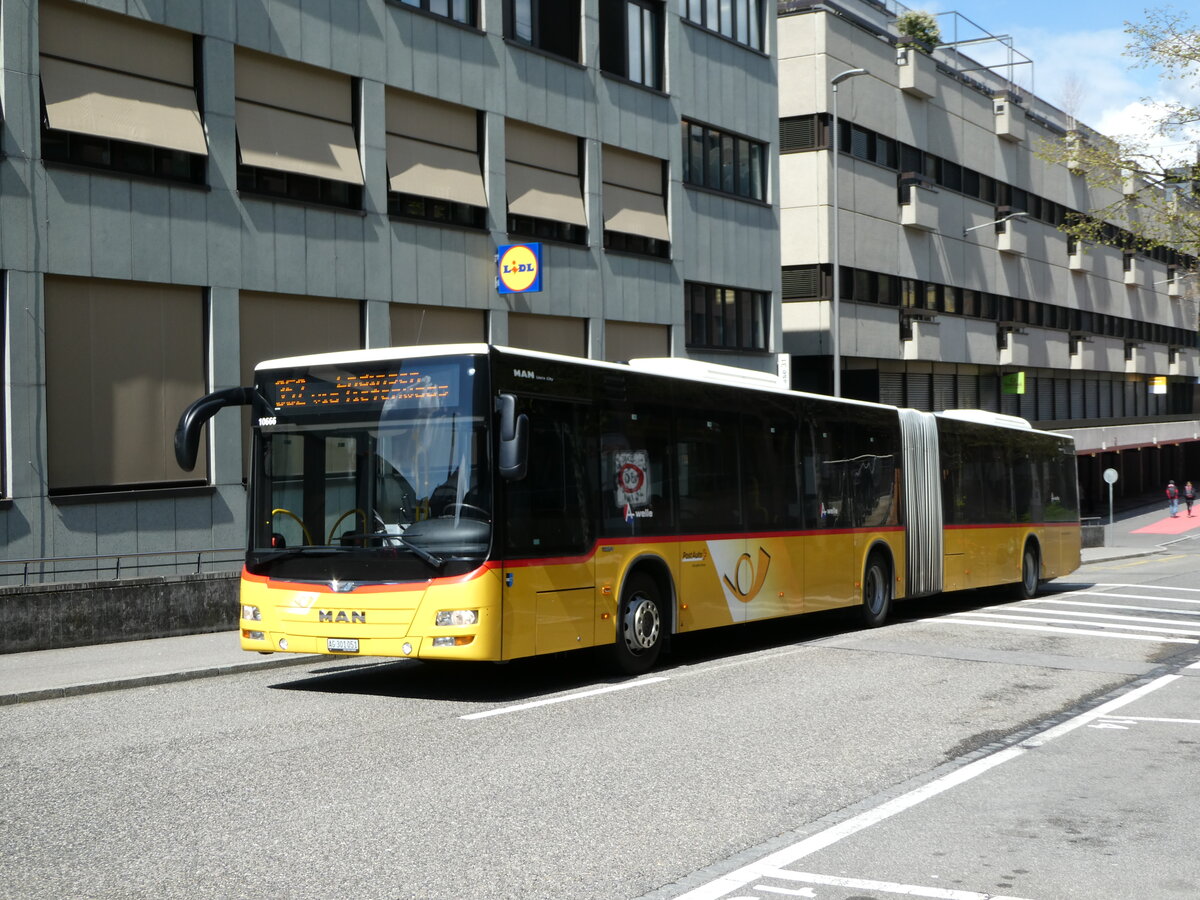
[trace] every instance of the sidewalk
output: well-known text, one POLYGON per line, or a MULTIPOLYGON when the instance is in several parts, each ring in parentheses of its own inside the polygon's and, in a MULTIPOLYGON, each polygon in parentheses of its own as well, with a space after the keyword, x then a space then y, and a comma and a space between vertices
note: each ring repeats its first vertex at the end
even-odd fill
POLYGON ((261 655, 240 650, 237 630, 212 633, 0 655, 0 707, 17 703, 231 674, 259 669, 309 664, 329 657, 295 654, 261 655))
MULTIPOLYGON (((11 704, 244 672, 260 669, 328 662, 329 657, 292 654, 260 655, 241 651, 236 630, 207 634, 0 655, 0 707, 11 704)), ((1200 537, 1200 507, 1196 511, 1194 527, 1182 511, 1178 519, 1170 519, 1165 503, 1115 514, 1112 526, 1105 523, 1106 547, 1084 549, 1082 556, 1084 564, 1110 561, 1197 546, 1191 542, 1200 537)))

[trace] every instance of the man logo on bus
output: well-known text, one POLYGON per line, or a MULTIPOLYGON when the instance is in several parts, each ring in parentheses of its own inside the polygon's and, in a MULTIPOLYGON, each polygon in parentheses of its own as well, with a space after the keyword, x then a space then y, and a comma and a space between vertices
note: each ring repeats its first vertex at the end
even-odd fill
POLYGON ((751 603, 764 586, 771 559, 770 555, 761 545, 758 549, 758 562, 756 567, 749 553, 743 553, 738 559, 734 566, 733 579, 727 574, 722 577, 727 588, 743 603, 751 603))

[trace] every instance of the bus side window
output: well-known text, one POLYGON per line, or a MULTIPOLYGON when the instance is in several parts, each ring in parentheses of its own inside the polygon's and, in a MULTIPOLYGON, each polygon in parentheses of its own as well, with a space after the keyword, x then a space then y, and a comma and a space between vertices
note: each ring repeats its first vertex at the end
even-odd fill
POLYGON ((524 480, 503 482, 506 489, 506 549, 509 553, 538 555, 586 551, 592 543, 592 516, 587 490, 586 463, 582 449, 585 445, 585 435, 581 433, 581 419, 576 408, 570 404, 533 401, 527 405, 530 427, 528 472, 524 480))
POLYGON ((680 531, 687 533, 720 533, 741 530, 743 522, 738 486, 739 480, 736 417, 715 414, 701 418, 680 418, 677 422, 676 465, 676 480, 679 499, 680 531))
POLYGON ((608 536, 650 535, 670 533, 675 528, 668 468, 669 416, 663 411, 618 409, 606 412, 600 417, 599 444, 599 497, 601 534, 608 536))
POLYGON ((781 417, 768 419, 744 416, 739 429, 742 465, 742 489, 747 529, 802 528, 801 501, 801 468, 797 442, 797 429, 795 421, 781 417))

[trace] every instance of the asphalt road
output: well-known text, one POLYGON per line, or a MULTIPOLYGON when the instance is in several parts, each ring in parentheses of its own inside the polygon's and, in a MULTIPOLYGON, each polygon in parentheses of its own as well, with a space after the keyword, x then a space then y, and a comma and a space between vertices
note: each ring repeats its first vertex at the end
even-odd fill
POLYGON ((847 614, 824 615, 687 637, 659 670, 636 680, 610 680, 588 653, 493 667, 353 660, 1 707, 0 897, 305 898, 463 898, 888 897, 1163 898, 1200 896, 1193 811, 1200 771, 1200 680, 1200 588, 1186 544, 1179 553, 1086 567, 1027 604, 981 593, 913 602, 887 628, 859 632, 847 614))

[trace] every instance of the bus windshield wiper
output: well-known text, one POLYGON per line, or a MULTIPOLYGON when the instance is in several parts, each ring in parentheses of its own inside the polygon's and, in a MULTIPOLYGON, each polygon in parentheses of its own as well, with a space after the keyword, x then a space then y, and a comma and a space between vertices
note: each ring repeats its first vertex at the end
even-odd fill
POLYGON ((382 531, 349 533, 340 536, 345 539, 366 538, 384 538, 384 546, 398 546, 411 552, 430 566, 438 570, 444 567, 445 563, 444 559, 433 554, 416 544, 407 540, 398 532, 380 530, 382 531))

